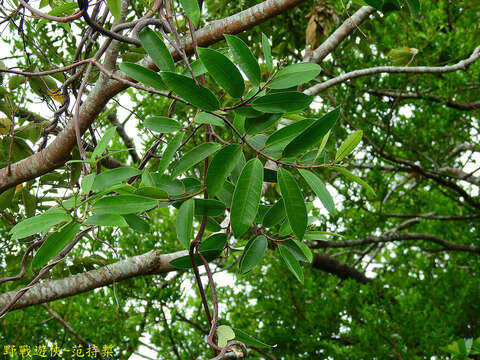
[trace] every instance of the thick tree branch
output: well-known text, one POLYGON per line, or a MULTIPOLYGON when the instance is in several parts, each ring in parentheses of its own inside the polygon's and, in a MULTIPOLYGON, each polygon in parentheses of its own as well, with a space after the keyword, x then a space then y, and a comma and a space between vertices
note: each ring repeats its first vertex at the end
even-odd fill
POLYGON ((371 281, 371 279, 366 277, 363 273, 348 265, 342 262, 327 255, 323 254, 315 254, 313 260, 312 267, 326 272, 337 276, 343 280, 352 279, 364 284, 365 284, 371 281))
MULTIPOLYGON (((66 161, 71 150, 75 143, 75 132, 74 125, 71 120, 65 128, 47 148, 12 165, 10 176, 7 168, 0 169, 0 193, 11 187, 49 172, 63 165, 66 161)), ((265 21, 297 5, 305 0, 267 0, 248 9, 221 20, 215 21, 194 33, 198 46, 208 46, 223 39, 223 34, 235 34, 248 29, 265 21)), ((116 81, 104 81, 100 79, 88 97, 82 105, 79 113, 78 124, 82 135, 89 125, 93 123, 108 101, 118 93, 127 88, 126 84, 116 81)), ((190 37, 183 41, 187 54, 193 52, 193 42, 190 37)), ((149 60, 145 60, 140 63, 155 70, 155 65, 149 60)), ((178 54, 174 53, 174 59, 179 60, 178 54)))
POLYGON ((304 91, 305 94, 310 95, 315 95, 333 86, 355 78, 383 73, 398 73, 421 74, 433 74, 453 72, 459 70, 465 70, 473 63, 480 58, 480 46, 478 46, 468 58, 460 61, 457 64, 438 67, 433 66, 431 67, 427 66, 409 67, 384 66, 362 69, 343 74, 319 84, 315 85, 304 91))
MULTIPOLYGON (((12 306, 11 310, 24 308, 29 306, 36 305, 67 297, 76 295, 97 288, 137 276, 144 275, 162 274, 177 270, 169 262, 176 258, 187 255, 187 251, 183 251, 167 254, 161 254, 159 251, 155 250, 141 255, 137 256, 87 272, 75 275, 67 278, 39 283, 32 287, 12 306)), ((0 295, 0 308, 3 308, 10 303, 17 293, 13 291, 0 295)))

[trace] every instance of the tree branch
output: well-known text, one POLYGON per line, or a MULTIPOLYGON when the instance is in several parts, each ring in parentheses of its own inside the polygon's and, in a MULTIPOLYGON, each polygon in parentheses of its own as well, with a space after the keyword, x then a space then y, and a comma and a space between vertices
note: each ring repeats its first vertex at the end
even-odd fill
MULTIPOLYGON (((169 262, 176 258, 187 255, 187 251, 181 251, 162 255, 157 249, 144 254, 129 258, 128 259, 93 270, 66 278, 39 283, 33 286, 12 306, 11 310, 19 309, 48 302, 59 299, 72 296, 117 282, 141 275, 147 275, 162 274, 177 270, 169 262)), ((4 308, 16 296, 17 290, 0 295, 0 308, 4 308)))
POLYGON ((480 46, 478 46, 468 58, 460 61, 456 64, 439 67, 420 66, 416 67, 406 67, 384 66, 362 69, 343 74, 319 84, 315 85, 304 91, 305 94, 310 95, 315 95, 333 86, 355 78, 383 73, 393 73, 428 74, 453 72, 459 70, 465 70, 473 63, 480 58, 480 46))
POLYGON ((326 272, 337 276, 343 280, 348 279, 352 279, 364 284, 365 284, 371 281, 371 279, 366 277, 363 273, 348 265, 325 254, 315 254, 313 260, 312 267, 326 272))

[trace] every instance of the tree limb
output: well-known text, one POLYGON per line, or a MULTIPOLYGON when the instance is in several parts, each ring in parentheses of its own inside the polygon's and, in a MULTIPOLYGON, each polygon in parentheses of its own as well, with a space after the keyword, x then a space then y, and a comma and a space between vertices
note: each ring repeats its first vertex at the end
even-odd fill
POLYGON ((315 95, 333 86, 355 78, 383 73, 399 73, 422 74, 433 74, 453 72, 459 70, 465 70, 473 63, 480 58, 480 46, 478 46, 468 58, 460 61, 457 64, 438 67, 432 66, 403 67, 389 66, 384 66, 362 69, 343 74, 319 84, 315 85, 304 91, 305 94, 310 95, 315 95))

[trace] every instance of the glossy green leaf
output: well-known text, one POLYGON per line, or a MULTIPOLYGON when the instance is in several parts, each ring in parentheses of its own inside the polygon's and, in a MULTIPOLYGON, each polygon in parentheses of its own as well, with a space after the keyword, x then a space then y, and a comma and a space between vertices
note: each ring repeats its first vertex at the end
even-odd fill
POLYGON ((106 2, 109 10, 116 20, 119 20, 121 16, 121 0, 107 0, 106 2))
POLYGON ((274 89, 285 89, 300 85, 308 82, 315 78, 320 72, 321 68, 318 64, 310 63, 299 63, 290 65, 281 70, 276 74, 274 78, 268 85, 269 88, 274 89))
POLYGON ((175 71, 174 61, 168 49, 163 40, 156 32, 149 28, 145 27, 140 31, 139 35, 139 39, 148 55, 149 55, 157 67, 162 71, 175 71))
POLYGON ((335 158, 335 162, 338 162, 348 155, 354 150, 361 140, 363 135, 363 131, 362 130, 358 130, 348 136, 346 140, 342 143, 338 150, 337 150, 335 158))
POLYGON ((151 173, 151 172, 146 169, 142 170, 141 183, 142 186, 153 187, 155 186, 155 182, 151 173))
POLYGON ((141 171, 133 167, 120 167, 114 169, 106 170, 95 176, 92 188, 95 191, 99 191, 104 189, 112 185, 119 183, 132 177, 141 174, 141 171))
POLYGON ((246 160, 242 150, 242 153, 240 157, 240 159, 237 164, 233 171, 232 170, 231 178, 234 183, 238 183, 238 179, 246 163, 246 160))
POLYGON ((114 127, 109 127, 105 132, 103 136, 100 140, 92 153, 92 158, 96 158, 102 155, 103 153, 106 149, 110 142, 113 138, 116 132, 116 128, 114 127))
POLYGON ((197 49, 200 59, 214 80, 234 98, 241 98, 245 89, 245 84, 242 76, 240 72, 237 68, 226 56, 215 50, 206 48, 199 48, 197 49))
POLYGON ((297 181, 285 168, 280 168, 278 171, 278 181, 281 193, 284 200, 287 217, 291 227, 294 233, 299 240, 302 239, 307 227, 307 212, 303 196, 297 183, 297 181))
POLYGON ((321 142, 323 138, 336 122, 340 113, 340 108, 336 108, 336 109, 328 113, 321 118, 317 120, 298 135, 290 142, 288 144, 283 151, 283 157, 291 157, 296 156, 315 146, 321 142))
POLYGON ((193 237, 193 222, 195 207, 195 203, 193 199, 188 199, 182 203, 178 211, 176 222, 176 228, 177 238, 185 249, 189 249, 190 243, 193 237))
POLYGON ((201 14, 199 5, 198 4, 197 0, 180 0, 180 3, 185 13, 192 21, 195 26, 197 26, 200 19, 200 14, 201 14))
POLYGON ((125 214, 127 215, 122 215, 130 228, 136 231, 147 233, 151 231, 149 223, 139 216, 135 214, 125 214))
POLYGON ((303 284, 304 280, 303 272, 298 261, 292 253, 288 248, 284 246, 280 246, 279 249, 280 256, 287 266, 287 267, 302 284, 303 284))
POLYGON ((267 113, 257 118, 246 118, 244 127, 247 134, 256 134, 260 132, 264 131, 271 127, 275 124, 280 120, 281 114, 271 114, 267 113))
POLYGON ((85 220, 84 224, 87 225, 110 226, 119 227, 129 226, 128 225, 126 221, 122 216, 113 214, 94 214, 85 220))
POLYGON ((194 148, 184 155, 176 164, 172 170, 172 176, 176 177, 192 167, 196 164, 214 153, 219 149, 219 145, 215 143, 210 142, 208 143, 203 143, 194 148))
POLYGON ((300 133, 314 123, 316 121, 313 119, 305 119, 286 126, 276 131, 269 136, 265 144, 268 148, 275 149, 281 149, 300 133))
POLYGON ((284 202, 282 198, 281 198, 270 208, 264 216, 263 219, 263 223, 262 223, 265 227, 270 228, 274 226, 279 224, 286 216, 286 214, 284 202))
POLYGON ((167 146, 161 157, 159 164, 157 169, 159 173, 164 173, 168 167, 173 158, 175 153, 182 143, 183 139, 185 135, 183 132, 181 132, 177 134, 169 141, 167 146))
POLYGON ((161 76, 163 80, 168 87, 170 89, 178 95, 194 106, 207 111, 214 111, 219 109, 220 105, 218 100, 210 90, 202 86, 197 87, 193 79, 186 76, 177 74, 172 72, 161 72, 161 76))
POLYGON ((272 72, 273 70, 273 59, 271 53, 271 47, 269 41, 267 37, 263 32, 262 35, 262 48, 268 72, 272 72))
POLYGON ((197 192, 201 190, 203 186, 201 182, 197 179, 192 177, 187 177, 189 178, 182 178, 181 181, 183 184, 185 189, 185 193, 190 194, 197 192))
POLYGON ((157 187, 167 192, 171 196, 177 196, 181 195, 185 193, 185 187, 182 181, 169 176, 158 172, 151 175, 154 179, 154 180, 157 187))
POLYGON ((181 124, 174 120, 170 118, 162 116, 154 116, 146 119, 144 122, 145 127, 155 132, 162 133, 170 133, 175 132, 181 129, 181 124))
POLYGON ((322 203, 331 215, 335 212, 335 208, 334 201, 324 184, 319 177, 318 177, 313 173, 307 170, 303 169, 299 169, 299 172, 306 181, 310 187, 315 193, 321 201, 322 203))
MULTIPOLYGON (((135 191, 134 194, 140 196, 147 197, 155 199, 168 199, 169 197, 169 193, 165 190, 158 187, 152 186, 142 186, 135 191)), ((182 193, 181 190, 178 194, 182 193)))
POLYGON ((51 260, 57 255, 74 239, 78 232, 80 227, 80 224, 76 222, 71 222, 49 236, 42 245, 35 255, 32 264, 32 268, 39 268, 41 267, 51 260))
POLYGON ((225 127, 223 120, 211 114, 203 112, 201 112, 195 117, 194 122, 198 124, 209 124, 222 127, 225 127))
POLYGON ((295 111, 302 110, 310 106, 310 105, 313 100, 313 96, 309 96, 299 92, 282 92, 270 94, 254 99, 251 104, 253 109, 264 112, 269 113, 280 113, 291 112, 295 111))
POLYGON ((224 214, 226 208, 225 204, 220 201, 212 199, 205 199, 195 198, 195 215, 206 216, 220 216, 224 214))
POLYGON ((245 247, 244 251, 240 260, 239 265, 240 273, 244 274, 252 270, 261 260, 264 256, 268 244, 267 239, 263 236, 258 236, 250 240, 245 247))
POLYGON ((20 239, 29 236, 47 231, 55 225, 72 219, 67 213, 61 212, 47 212, 40 215, 34 217, 28 218, 16 224, 9 232, 12 236, 12 240, 20 239))
POLYGON ((217 152, 210 163, 207 171, 206 180, 207 191, 210 196, 214 197, 222 187, 225 181, 240 160, 242 152, 241 147, 235 143, 224 147, 217 152))
POLYGON ((262 191, 263 177, 263 166, 260 160, 255 158, 248 161, 244 167, 241 173, 236 186, 232 201, 231 212, 231 225, 234 235, 238 237, 245 233, 253 222, 257 213, 262 191))
POLYGON ((223 347, 227 345, 228 341, 232 340, 235 338, 235 334, 231 327, 227 325, 221 325, 216 328, 217 339, 217 343, 219 347, 223 347))
POLYGON ((115 214, 119 215, 135 213, 141 212, 152 209, 157 206, 157 201, 153 199, 145 197, 134 195, 120 195, 116 196, 110 196, 104 197, 99 200, 95 203, 93 207, 93 211, 98 214, 115 214))
POLYGON ((159 74, 151 70, 134 63, 124 62, 119 64, 119 69, 127 75, 133 79, 147 86, 157 90, 163 90, 168 89, 166 85, 159 74))
POLYGON ((233 198, 233 194, 235 189, 235 186, 230 182, 226 181, 223 185, 219 192, 218 191, 217 196, 226 206, 227 207, 231 208, 231 202, 233 198))
POLYGON ((357 176, 353 174, 344 168, 342 167, 334 166, 330 168, 333 169, 339 172, 347 178, 357 183, 366 189, 369 194, 374 197, 376 197, 376 194, 372 187, 367 183, 363 180, 357 176))
POLYGON ((86 195, 91 191, 96 175, 94 172, 83 177, 81 183, 82 194, 85 195, 86 195))
POLYGON ((245 74, 252 83, 252 85, 256 87, 260 84, 261 78, 261 73, 259 64, 247 45, 239 38, 233 35, 224 35, 225 38, 233 56, 233 57, 238 64, 240 68, 245 74))
POLYGON ((307 254, 306 254, 303 246, 302 245, 303 243, 297 240, 289 240, 280 243, 280 247, 284 246, 288 248, 298 261, 310 263, 312 259, 311 252, 307 252, 307 254))

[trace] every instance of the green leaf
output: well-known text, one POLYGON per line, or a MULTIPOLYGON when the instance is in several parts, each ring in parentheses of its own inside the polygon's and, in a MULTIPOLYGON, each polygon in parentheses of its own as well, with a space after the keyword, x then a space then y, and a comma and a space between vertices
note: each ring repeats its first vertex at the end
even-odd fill
POLYGON ((139 39, 142 45, 147 53, 158 68, 162 71, 175 71, 174 61, 167 47, 160 36, 150 28, 146 27, 140 31, 139 35, 139 39))
POLYGON ((242 75, 235 65, 224 55, 217 51, 206 48, 197 48, 199 57, 202 62, 216 82, 230 94, 234 98, 241 98, 245 89, 245 84, 242 75))
POLYGON ((233 232, 236 237, 239 237, 246 232, 254 220, 257 212, 261 196, 263 180, 263 166, 260 160, 255 158, 248 161, 244 167, 241 173, 234 191, 231 208, 231 225, 233 232))
POLYGON ((240 273, 244 274, 252 270, 261 260, 263 258, 268 245, 267 240, 264 236, 258 236, 251 239, 246 245, 243 253, 239 263, 240 273))
POLYGON ((135 214, 125 214, 127 215, 122 215, 126 221, 129 227, 136 231, 147 233, 151 232, 149 223, 139 216, 135 214))
POLYGON ((282 198, 281 198, 268 210, 263 219, 263 223, 262 223, 265 227, 270 228, 282 222, 282 221, 286 216, 286 212, 284 202, 282 198))
POLYGON ((162 133, 170 133, 178 131, 182 128, 181 124, 174 120, 170 118, 162 116, 154 116, 146 119, 144 122, 145 127, 155 132, 162 133))
POLYGON ((289 248, 288 248, 284 246, 280 246, 279 249, 280 256, 287 266, 287 267, 302 284, 303 284, 304 280, 303 272, 298 261, 292 253, 289 248))
POLYGON ((220 201, 212 199, 203 199, 195 198, 195 215, 204 216, 219 216, 223 215, 226 209, 225 204, 220 201))
POLYGON ((127 75, 137 81, 157 90, 166 90, 167 86, 166 85, 159 74, 151 70, 134 63, 127 62, 119 63, 119 69, 127 75))
POLYGON ((276 183, 277 181, 277 171, 271 169, 265 168, 264 169, 264 182, 276 183))
POLYGON ((197 0, 180 0, 181 5, 185 13, 192 21, 195 26, 197 26, 200 19, 200 14, 201 14, 199 6, 197 0))
POLYGON ((215 143, 209 142, 207 143, 203 143, 194 148, 185 154, 176 164, 172 170, 172 176, 176 177, 192 167, 196 164, 217 151, 220 146, 215 143))
POLYGON ((104 197, 99 200, 95 203, 93 207, 93 211, 98 214, 115 214, 119 215, 135 213, 141 212, 152 209, 157 206, 157 201, 153 199, 145 197, 134 195, 120 195, 116 196, 110 196, 104 197))
POLYGON ((119 20, 121 16, 121 0, 107 0, 107 6, 110 11, 116 20, 119 20))
POLYGON ((74 239, 78 232, 80 227, 80 224, 76 222, 71 222, 52 234, 47 238, 38 251, 35 255, 32 264, 32 268, 40 268, 60 253, 62 249, 66 246, 74 239))
POLYGON ((236 166, 232 172, 231 177, 233 183, 237 183, 241 173, 246 163, 246 160, 242 150, 242 152, 240 158, 236 166))
POLYGON ((346 140, 342 143, 338 150, 337 150, 335 158, 335 162, 338 162, 348 155, 354 150, 361 140, 363 135, 363 131, 362 130, 358 130, 348 136, 346 140))
POLYGON ((195 207, 195 203, 193 199, 188 199, 182 203, 178 211, 176 222, 176 226, 177 238, 185 249, 189 249, 190 243, 192 239, 193 235, 193 222, 195 207))
POLYGON ((163 72, 160 74, 167 87, 191 104, 203 110, 212 111, 219 109, 220 105, 218 100, 210 90, 202 86, 197 87, 193 79, 186 76, 177 74, 172 72, 163 72))
POLYGON ((307 170, 303 169, 299 169, 299 172, 305 180, 321 201, 322 203, 331 215, 335 212, 335 207, 333 199, 327 189, 323 182, 313 173, 307 170))
POLYGON ((169 193, 165 190, 157 187, 151 186, 145 186, 138 188, 134 193, 135 195, 152 198, 155 199, 168 199, 169 197, 169 193))
POLYGON ((269 41, 267 37, 263 32, 262 35, 262 47, 265 60, 267 67, 268 72, 272 72, 273 70, 273 61, 271 53, 271 47, 269 41))
POLYGON ((72 219, 67 213, 61 212, 48 212, 34 217, 28 218, 16 224, 9 232, 12 236, 12 240, 20 239, 29 236, 47 231, 53 226, 72 219))
POLYGON ((328 131, 332 128, 339 116, 340 112, 340 108, 336 108, 316 121, 304 130, 291 141, 288 144, 283 151, 283 157, 292 157, 296 156, 321 142, 328 131))
POLYGON ((163 174, 157 173, 153 174, 154 180, 157 187, 167 192, 170 196, 181 195, 185 193, 185 187, 182 181, 171 177, 167 175, 163 174))
POLYGON ((220 149, 215 155, 209 165, 206 176, 206 184, 208 195, 214 197, 222 187, 225 181, 240 160, 242 152, 240 146, 236 144, 231 144, 220 149))
POLYGON ((94 172, 83 177, 81 181, 81 186, 82 192, 80 192, 84 195, 86 195, 91 191, 96 175, 94 172))
POLYGON ((141 171, 133 167, 121 167, 113 169, 104 171, 97 175, 94 179, 92 189, 95 191, 99 191, 104 189, 110 186, 121 182, 134 176, 141 174, 141 171))
POLYGON ((171 141, 169 141, 167 146, 162 156, 157 169, 159 173, 164 173, 168 166, 172 160, 175 153, 182 143, 183 139, 185 135, 183 132, 179 132, 181 133, 176 134, 171 141))
POLYGON ((339 172, 347 178, 357 183, 367 190, 368 193, 374 197, 376 197, 376 194, 372 187, 367 183, 363 180, 357 176, 353 174, 347 170, 345 168, 336 166, 333 166, 330 168, 339 172))
POLYGON ((203 112, 201 112, 195 117, 194 122, 198 124, 209 124, 217 126, 224 127, 225 125, 222 119, 219 118, 211 114, 203 112))
POLYGON ((9 207, 12 201, 15 194, 15 187, 13 187, 6 190, 0 194, 0 211, 1 211, 9 207))
POLYGON ((309 96, 299 92, 282 92, 270 94, 254 99, 251 104, 253 109, 264 112, 269 113, 280 113, 291 112, 305 109, 310 105, 313 100, 313 96, 309 96))
POLYGON ((313 119, 305 119, 286 126, 276 131, 269 136, 265 144, 267 148, 274 149, 281 149, 297 136, 301 132, 314 123, 316 121, 313 119))
POLYGON ((114 127, 109 127, 105 132, 103 136, 100 140, 92 153, 92 158, 96 158, 101 156, 103 154, 111 140, 112 140, 116 132, 116 128, 114 127))
POLYGON ((277 123, 281 116, 281 114, 271 114, 267 113, 257 118, 247 118, 245 121, 245 131, 249 134, 256 134, 265 130, 277 123))
POLYGON ((300 85, 308 82, 315 78, 320 72, 321 68, 318 64, 310 63, 299 63, 297 64, 290 65, 281 70, 276 74, 274 78, 267 86, 272 89, 285 89, 300 85))
POLYGON ((306 229, 308 221, 307 212, 305 205, 304 199, 296 180, 286 169, 280 168, 278 171, 278 181, 281 193, 284 200, 287 217, 294 233, 299 240, 302 239, 306 229))
POLYGON ((235 334, 231 327, 227 325, 221 325, 217 327, 216 332, 218 340, 217 343, 219 347, 225 347, 228 342, 229 341, 234 339, 235 338, 235 334))
POLYGON ((151 173, 151 172, 146 169, 144 169, 142 173, 141 180, 141 185, 149 187, 153 187, 155 186, 155 182, 151 173))
POLYGON ((308 252, 302 245, 304 243, 297 240, 289 240, 280 243, 280 247, 284 246, 288 248, 298 261, 310 263, 313 258, 313 256, 307 246, 308 252))
POLYGON ((113 214, 95 214, 86 219, 84 223, 85 225, 89 225, 108 226, 121 227, 128 226, 127 222, 126 221, 122 216, 113 214))
POLYGON ((251 82, 253 86, 257 87, 260 83, 261 79, 261 72, 259 64, 247 45, 239 38, 235 36, 231 35, 224 35, 225 38, 233 56, 233 57, 238 64, 240 68, 245 74, 251 82))
POLYGON ((243 343, 248 346, 253 346, 261 348, 263 348, 274 347, 271 345, 267 345, 269 344, 264 343, 248 334, 241 330, 233 327, 232 329, 234 330, 235 334, 235 339, 243 343))

